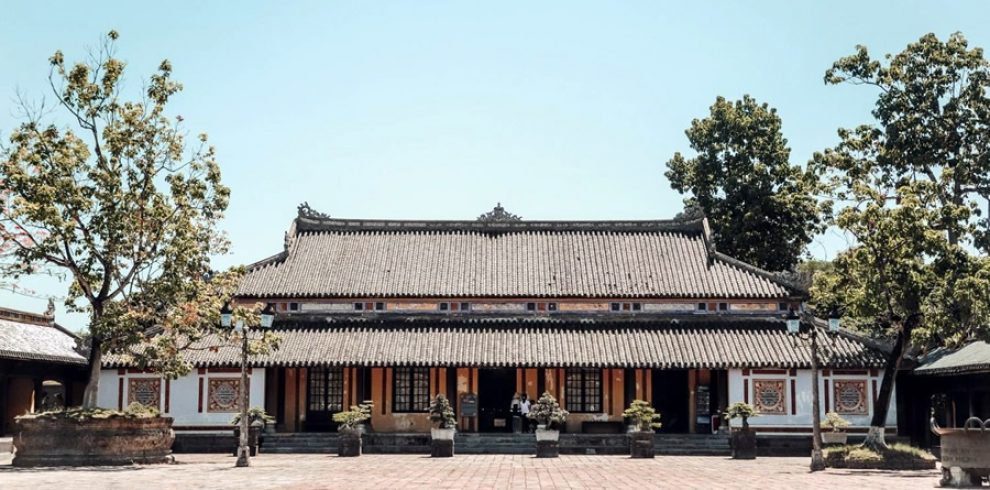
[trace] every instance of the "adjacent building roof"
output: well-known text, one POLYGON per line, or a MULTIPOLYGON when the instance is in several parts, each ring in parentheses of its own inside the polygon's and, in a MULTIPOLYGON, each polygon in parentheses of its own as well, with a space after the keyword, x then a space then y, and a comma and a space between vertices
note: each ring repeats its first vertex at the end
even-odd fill
POLYGON ((251 266, 238 291, 241 297, 263 298, 286 297, 516 297, 601 298, 788 298, 801 293, 774 275, 714 251, 704 219, 653 221, 533 221, 509 220, 449 221, 399 221, 334 219, 306 208, 301 210, 288 232, 284 251, 251 266))
POLYGON ((0 359, 36 361, 83 365, 87 364, 87 359, 76 350, 76 336, 54 323, 53 318, 4 308, 0 308, 0 359))
POLYGON ((990 372, 990 342, 977 341, 956 349, 941 348, 933 351, 919 359, 918 366, 914 369, 914 373, 920 375, 944 375, 978 373, 985 373, 990 372))
MULTIPOLYGON (((281 347, 274 353, 252 359, 251 364, 264 367, 359 366, 591 367, 662 368, 808 368, 811 364, 809 342, 788 335, 783 321, 778 318, 645 318, 605 319, 454 317, 439 319, 435 317, 394 317, 384 315, 370 318, 299 317, 277 320, 276 329, 281 338, 281 347)), ((854 337, 841 334, 822 336, 823 365, 833 367, 882 367, 883 359, 879 351, 854 337)), ((238 366, 240 362, 239 346, 212 337, 183 355, 198 367, 238 366)), ((131 365, 127 356, 106 356, 105 367, 126 367, 131 365)))

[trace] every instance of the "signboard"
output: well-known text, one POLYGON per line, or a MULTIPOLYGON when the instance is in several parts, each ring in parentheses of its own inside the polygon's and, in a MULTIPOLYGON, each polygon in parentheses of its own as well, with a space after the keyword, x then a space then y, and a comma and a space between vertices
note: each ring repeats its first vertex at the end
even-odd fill
POLYGON ((476 417, 478 414, 478 401, 476 393, 463 393, 460 397, 460 415, 463 417, 476 417))

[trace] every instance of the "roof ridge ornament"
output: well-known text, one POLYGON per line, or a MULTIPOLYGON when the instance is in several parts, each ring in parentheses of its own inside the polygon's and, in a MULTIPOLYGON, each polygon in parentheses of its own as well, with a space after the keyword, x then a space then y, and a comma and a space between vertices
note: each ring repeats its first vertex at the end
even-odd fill
POLYGON ((315 219, 331 219, 330 215, 316 211, 305 201, 297 206, 298 217, 302 218, 315 219))
POLYGON ((476 220, 480 222, 515 222, 522 221, 522 217, 508 212, 502 207, 499 201, 491 211, 481 214, 476 220))

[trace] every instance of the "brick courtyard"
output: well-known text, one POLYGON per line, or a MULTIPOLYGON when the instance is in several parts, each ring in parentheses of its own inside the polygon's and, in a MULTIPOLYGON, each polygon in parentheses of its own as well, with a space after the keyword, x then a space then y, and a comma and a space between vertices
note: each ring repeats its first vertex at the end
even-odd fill
POLYGON ((0 489, 85 488, 141 490, 207 488, 230 489, 312 489, 325 488, 338 489, 367 488, 376 490, 426 488, 466 489, 471 488, 544 489, 626 488, 640 490, 647 488, 777 488, 800 489, 825 488, 894 489, 906 488, 931 489, 937 482, 937 471, 900 472, 832 470, 812 475, 806 471, 807 458, 764 458, 753 461, 736 461, 721 457, 664 456, 651 460, 632 460, 625 456, 563 456, 558 459, 544 459, 515 455, 467 455, 449 459, 433 459, 419 455, 367 455, 351 460, 328 455, 264 455, 255 459, 250 469, 234 469, 232 457, 212 454, 179 454, 175 465, 66 469, 19 469, 10 467, 10 455, 0 455, 0 489))

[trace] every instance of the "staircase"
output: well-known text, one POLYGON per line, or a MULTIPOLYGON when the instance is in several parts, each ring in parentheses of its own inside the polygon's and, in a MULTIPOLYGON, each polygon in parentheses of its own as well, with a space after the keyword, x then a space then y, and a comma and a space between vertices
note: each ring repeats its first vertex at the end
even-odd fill
POLYGON ((299 453, 337 453, 337 435, 333 433, 277 433, 275 434, 263 434, 261 444, 261 453, 266 454, 299 453))
MULTIPOLYGON (((531 434, 458 433, 455 437, 455 453, 460 454, 535 454, 535 436, 531 434)), ((720 435, 659 434, 655 436, 657 455, 710 455, 727 456, 731 453, 727 437, 720 435)), ((336 453, 338 436, 334 433, 280 433, 263 435, 261 451, 268 454, 291 453, 336 453)), ((623 434, 565 434, 560 435, 560 453, 565 454, 628 454, 628 438, 623 434)), ((396 453, 415 453, 428 454, 430 450, 430 436, 426 434, 406 434, 370 433, 365 435, 363 451, 369 454, 396 453)))
POLYGON ((727 435, 691 434, 656 434, 655 439, 656 455, 695 455, 718 456, 727 456, 732 453, 727 435))
POLYGON ((456 433, 455 438, 455 454, 535 454, 536 444, 534 434, 488 433, 456 433))

